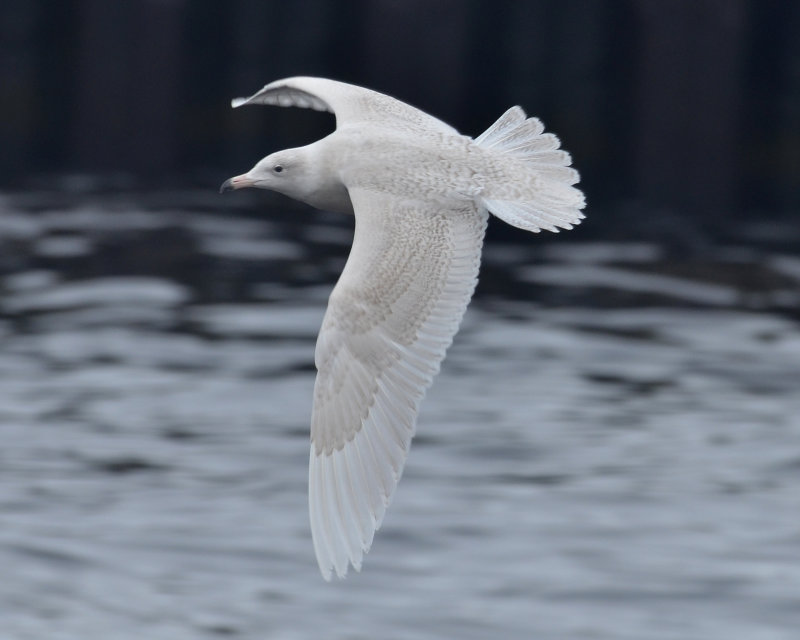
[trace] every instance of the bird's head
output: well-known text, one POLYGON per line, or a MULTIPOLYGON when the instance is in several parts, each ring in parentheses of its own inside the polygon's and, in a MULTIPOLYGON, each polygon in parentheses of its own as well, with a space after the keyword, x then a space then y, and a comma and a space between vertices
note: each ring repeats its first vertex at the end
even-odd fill
POLYGON ((276 191, 295 198, 302 199, 299 195, 308 190, 309 173, 305 155, 300 149, 292 149, 273 153, 259 161, 251 170, 244 174, 232 177, 224 182, 220 188, 220 193, 247 187, 256 187, 276 191))
POLYGON ((275 191, 320 209, 353 214, 353 208, 348 192, 335 171, 326 171, 324 156, 321 162, 319 151, 322 140, 306 147, 291 149, 274 153, 262 159, 247 173, 227 179, 221 186, 220 193, 247 187, 257 187, 275 191))

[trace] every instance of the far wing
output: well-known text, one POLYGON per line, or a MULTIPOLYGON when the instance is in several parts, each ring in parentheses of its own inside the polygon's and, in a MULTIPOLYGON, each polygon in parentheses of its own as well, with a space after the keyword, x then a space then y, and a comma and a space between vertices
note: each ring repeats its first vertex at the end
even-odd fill
POLYGON ((350 563, 359 570, 363 555, 370 547, 401 474, 415 426, 419 404, 437 372, 476 285, 487 213, 472 206, 450 210, 434 210, 430 204, 360 189, 350 189, 356 217, 355 238, 347 264, 330 297, 316 349, 317 376, 314 395, 309 480, 309 510, 315 550, 322 575, 329 580, 333 569, 342 578, 350 563))
POLYGON ((331 112, 335 114, 338 126, 361 122, 394 122, 409 129, 435 131, 443 133, 457 133, 455 129, 440 120, 389 96, 358 86, 323 78, 307 77, 295 77, 272 82, 248 98, 237 98, 232 101, 232 108, 250 104, 259 104, 283 106, 293 106, 331 112))

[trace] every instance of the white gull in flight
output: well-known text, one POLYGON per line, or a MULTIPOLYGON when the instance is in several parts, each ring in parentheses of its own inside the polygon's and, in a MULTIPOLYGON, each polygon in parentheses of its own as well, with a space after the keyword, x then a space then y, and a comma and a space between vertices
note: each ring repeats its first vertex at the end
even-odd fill
POLYGON ((569 229, 583 218, 584 196, 574 185, 580 179, 568 153, 559 149, 559 139, 517 106, 510 108, 483 134, 474 139, 460 134, 447 124, 403 102, 368 89, 323 78, 297 77, 272 82, 251 97, 232 100, 232 107, 253 104, 305 107, 335 113, 336 131, 311 145, 270 154, 246 173, 225 181, 220 191, 250 187, 271 189, 324 210, 355 213, 355 232, 350 256, 330 297, 316 346, 315 363, 318 370, 313 397, 309 481, 309 512, 314 549, 323 578, 345 577, 350 563, 358 571, 400 478, 414 431, 420 402, 438 371, 475 288, 488 212, 516 227, 530 231, 569 229))

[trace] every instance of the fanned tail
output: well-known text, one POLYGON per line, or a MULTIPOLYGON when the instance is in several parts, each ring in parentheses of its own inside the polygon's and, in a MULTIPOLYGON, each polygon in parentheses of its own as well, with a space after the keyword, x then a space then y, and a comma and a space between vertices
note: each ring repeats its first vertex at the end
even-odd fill
POLYGON ((511 225, 534 232, 544 229, 557 232, 559 228, 570 229, 585 217, 580 211, 585 207, 584 193, 572 186, 579 181, 579 173, 571 167, 571 155, 562 149, 558 137, 551 133, 544 133, 543 123, 538 118, 528 118, 521 107, 515 106, 506 111, 497 121, 474 141, 477 145, 487 150, 500 178, 488 185, 481 197, 482 204, 492 213, 511 225))

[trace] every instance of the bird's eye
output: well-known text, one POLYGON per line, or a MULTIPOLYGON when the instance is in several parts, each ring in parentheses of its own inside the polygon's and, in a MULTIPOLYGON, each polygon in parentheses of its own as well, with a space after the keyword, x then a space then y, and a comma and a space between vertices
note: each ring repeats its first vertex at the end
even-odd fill
POLYGON ((273 169, 275 171, 273 172, 279 173, 283 171, 283 166, 281 165, 275 165, 273 169))

